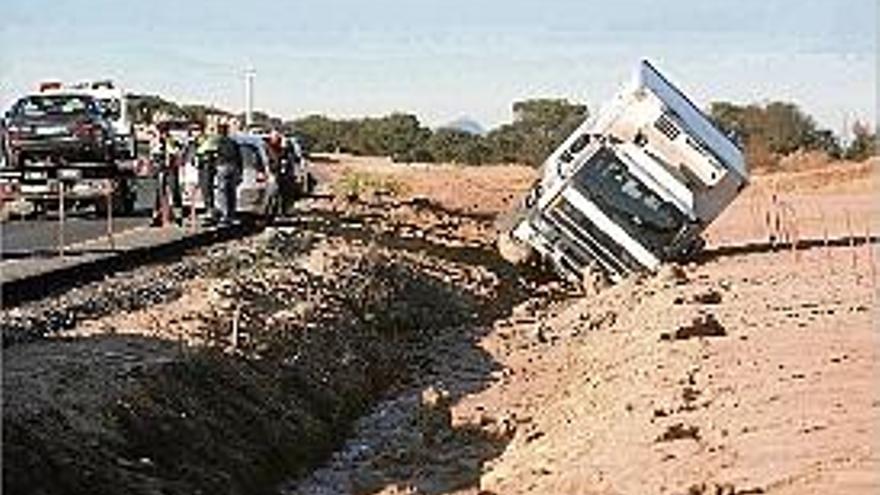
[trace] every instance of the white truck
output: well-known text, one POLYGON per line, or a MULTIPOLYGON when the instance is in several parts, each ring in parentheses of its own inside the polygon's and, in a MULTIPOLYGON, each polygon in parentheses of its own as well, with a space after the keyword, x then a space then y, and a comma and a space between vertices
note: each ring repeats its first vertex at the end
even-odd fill
POLYGON ((105 118, 109 121, 113 128, 115 136, 115 159, 134 159, 136 155, 136 140, 133 122, 129 115, 124 90, 116 85, 112 80, 100 80, 98 81, 86 81, 77 83, 61 89, 66 92, 73 92, 93 96, 101 107, 105 118))
POLYGON ((701 233, 733 201, 748 182, 748 173, 742 152, 733 141, 716 127, 694 104, 647 61, 642 61, 632 81, 595 115, 584 122, 543 163, 541 176, 527 196, 514 224, 500 233, 499 246, 502 256, 514 263, 520 263, 536 254, 550 263, 562 277, 576 283, 595 283, 596 278, 615 283, 633 272, 653 272, 664 262, 690 256, 702 247, 701 233))

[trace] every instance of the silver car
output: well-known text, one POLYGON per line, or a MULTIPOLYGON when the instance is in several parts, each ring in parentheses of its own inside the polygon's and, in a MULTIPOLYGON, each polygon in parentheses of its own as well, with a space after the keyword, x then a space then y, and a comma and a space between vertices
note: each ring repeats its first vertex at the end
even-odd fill
MULTIPOLYGON (((270 219, 278 213, 280 206, 278 179, 275 172, 269 167, 269 157, 265 142, 261 136, 246 134, 237 134, 230 137, 238 144, 242 159, 242 169, 237 190, 236 212, 241 216, 259 219, 270 219)), ((183 202, 185 206, 195 205, 197 210, 204 210, 205 206, 199 186, 199 173, 194 159, 188 156, 182 169, 183 202)))

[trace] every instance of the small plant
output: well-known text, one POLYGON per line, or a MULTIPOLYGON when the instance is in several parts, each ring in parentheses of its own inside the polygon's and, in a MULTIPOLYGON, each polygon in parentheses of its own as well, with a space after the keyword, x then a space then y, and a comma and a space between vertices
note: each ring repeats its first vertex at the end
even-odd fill
POLYGON ((336 194, 344 197, 352 201, 358 200, 364 192, 366 188, 366 174, 349 171, 345 172, 341 178, 334 183, 333 188, 336 194))
POLYGON ((336 195, 343 197, 351 201, 356 201, 369 196, 383 196, 399 197, 406 193, 406 185, 396 178, 347 170, 340 179, 335 182, 333 188, 336 195))

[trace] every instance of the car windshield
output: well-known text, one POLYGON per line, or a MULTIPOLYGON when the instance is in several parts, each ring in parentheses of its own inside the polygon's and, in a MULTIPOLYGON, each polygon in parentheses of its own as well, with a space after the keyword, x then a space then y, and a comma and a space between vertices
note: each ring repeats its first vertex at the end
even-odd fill
POLYGON ((93 99, 84 96, 72 95, 41 95, 39 96, 31 96, 21 100, 17 103, 15 113, 28 117, 40 117, 54 115, 74 115, 92 112, 95 109, 93 99))
POLYGON ((670 246, 685 224, 687 218, 671 204, 667 202, 636 178, 611 150, 603 149, 591 158, 590 162, 580 169, 575 176, 575 184, 578 190, 586 194, 607 215, 630 235, 652 251, 659 254, 670 246))

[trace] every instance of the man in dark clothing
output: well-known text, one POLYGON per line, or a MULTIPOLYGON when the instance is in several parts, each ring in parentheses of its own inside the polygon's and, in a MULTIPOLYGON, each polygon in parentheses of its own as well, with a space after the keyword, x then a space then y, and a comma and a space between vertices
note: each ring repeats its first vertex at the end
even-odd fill
POLYGON ((217 155, 214 198, 216 207, 220 215, 220 222, 224 224, 231 223, 236 211, 236 191, 240 178, 242 167, 242 159, 240 150, 237 144, 229 135, 228 124, 220 124, 218 128, 219 136, 217 143, 217 155))
POLYGON ((215 132, 208 136, 204 136, 198 146, 196 152, 199 175, 199 187, 205 211, 205 223, 210 225, 216 223, 218 219, 218 214, 216 210, 214 196, 218 146, 220 138, 215 132))

